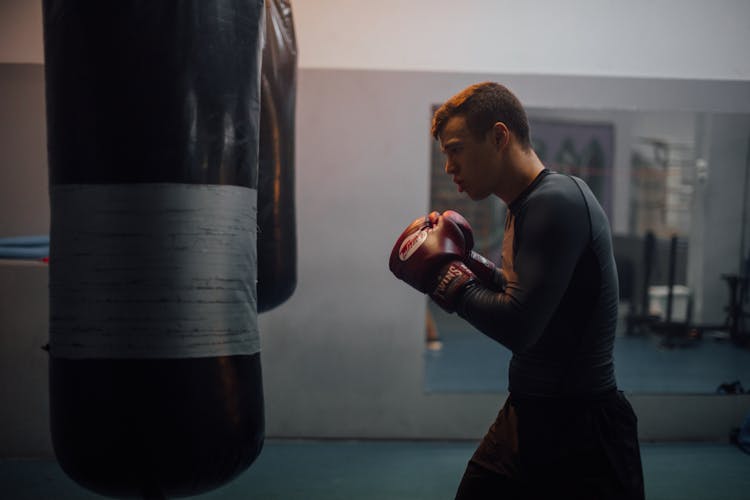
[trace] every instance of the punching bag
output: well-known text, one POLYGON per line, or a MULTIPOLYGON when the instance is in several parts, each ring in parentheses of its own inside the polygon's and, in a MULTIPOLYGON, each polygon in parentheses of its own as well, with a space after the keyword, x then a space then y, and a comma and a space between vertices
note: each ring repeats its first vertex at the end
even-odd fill
POLYGON ((258 312, 267 311, 281 304, 291 296, 296 284, 296 232, 294 190, 294 148, 297 51, 291 7, 288 0, 268 0, 266 4, 266 41, 262 56, 258 207, 258 312))
POLYGON ((51 223, 49 369, 52 444, 61 468, 78 483, 103 495, 156 497, 192 495, 220 486, 247 468, 259 454, 264 440, 264 415, 256 305, 257 251, 256 243, 260 78, 264 9, 263 0, 107 1, 44 0, 43 7, 51 223))

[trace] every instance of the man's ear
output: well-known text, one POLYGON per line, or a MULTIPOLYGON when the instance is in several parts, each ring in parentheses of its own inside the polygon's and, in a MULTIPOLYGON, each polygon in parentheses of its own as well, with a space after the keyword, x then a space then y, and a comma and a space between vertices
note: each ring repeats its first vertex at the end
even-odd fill
POLYGON ((502 122, 496 122, 493 126, 492 132, 494 144, 500 149, 504 149, 510 141, 510 131, 506 125, 502 122))

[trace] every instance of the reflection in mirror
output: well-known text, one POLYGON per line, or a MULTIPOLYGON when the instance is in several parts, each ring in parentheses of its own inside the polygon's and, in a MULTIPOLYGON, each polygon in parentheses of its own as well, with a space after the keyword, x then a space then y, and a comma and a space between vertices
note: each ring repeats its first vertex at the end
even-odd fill
MULTIPOLYGON (((748 187, 750 171, 750 116, 667 111, 551 109, 528 109, 533 147, 548 168, 585 179, 610 218, 619 281, 620 303, 615 349, 616 372, 619 388, 630 392, 672 394, 732 392, 750 388, 750 291, 747 278, 750 273, 750 254, 748 246, 748 187)), ((507 388, 507 368, 512 353, 455 315, 449 315, 431 302, 427 307, 425 391, 430 392, 504 392, 507 388)), ((475 230, 475 249, 499 264, 506 207, 496 196, 475 203, 457 191, 444 171, 444 158, 433 140, 431 158, 431 210, 454 209, 465 215, 475 230)))

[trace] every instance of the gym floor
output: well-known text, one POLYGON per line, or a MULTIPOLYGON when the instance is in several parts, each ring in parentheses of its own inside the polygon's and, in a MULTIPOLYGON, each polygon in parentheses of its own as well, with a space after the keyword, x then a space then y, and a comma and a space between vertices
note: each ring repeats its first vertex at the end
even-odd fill
MULTIPOLYGON (((261 455, 249 469, 233 481, 213 491, 192 498, 204 500, 257 499, 344 500, 429 500, 452 499, 466 463, 477 443, 472 442, 402 441, 294 441, 268 440, 261 455)), ((654 500, 741 500, 750 498, 750 456, 733 445, 718 443, 643 443, 641 448, 646 486, 646 499, 654 500)), ((80 500, 105 498, 82 489, 70 480, 53 460, 0 461, 0 497, 9 500, 36 500, 41 499, 80 500)))
MULTIPOLYGON (((628 393, 651 394, 714 394, 721 384, 739 381, 750 390, 750 350, 737 347, 718 333, 706 335, 702 340, 685 341, 675 347, 667 348, 663 337, 652 335, 624 336, 624 327, 618 329, 614 354, 618 387, 628 393)), ((434 393, 447 392, 476 393, 496 392, 501 393, 507 390, 507 370, 511 355, 510 351, 474 329, 455 315, 449 315, 430 303, 429 311, 433 316, 440 339, 439 343, 427 343, 425 354, 425 391, 434 393)))

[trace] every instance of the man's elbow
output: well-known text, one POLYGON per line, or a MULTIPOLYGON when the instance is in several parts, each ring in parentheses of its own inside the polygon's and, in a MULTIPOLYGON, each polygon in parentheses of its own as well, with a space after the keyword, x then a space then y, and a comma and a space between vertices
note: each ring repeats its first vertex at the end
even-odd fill
POLYGON ((515 333, 508 341, 507 347, 515 354, 521 354, 532 348, 537 342, 543 332, 543 328, 532 326, 526 326, 528 327, 519 328, 515 333))
POLYGON ((524 352, 530 348, 535 344, 536 340, 529 337, 524 329, 490 327, 490 328, 474 324, 483 334, 501 344, 515 354, 519 354, 524 352))

